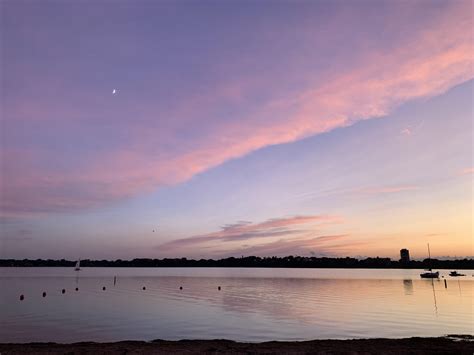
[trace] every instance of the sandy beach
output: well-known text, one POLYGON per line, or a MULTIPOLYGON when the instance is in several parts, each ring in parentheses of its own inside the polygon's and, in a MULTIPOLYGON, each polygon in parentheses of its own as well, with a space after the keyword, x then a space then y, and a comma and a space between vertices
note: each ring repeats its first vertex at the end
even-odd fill
POLYGON ((474 351, 474 337, 466 335, 434 338, 377 339, 337 340, 317 340, 298 342, 279 342, 245 343, 226 340, 192 340, 172 341, 156 340, 151 342, 135 341, 127 341, 108 343, 83 342, 70 344, 48 343, 6 344, 0 344, 0 354, 7 354, 355 354, 467 354, 471 355, 474 351))

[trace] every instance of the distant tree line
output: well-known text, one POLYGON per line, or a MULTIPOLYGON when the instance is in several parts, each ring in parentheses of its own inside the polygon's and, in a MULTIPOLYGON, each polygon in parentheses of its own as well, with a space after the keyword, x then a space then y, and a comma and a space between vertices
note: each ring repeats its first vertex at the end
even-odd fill
MULTIPOLYGON (((81 267, 251 267, 274 268, 396 268, 419 269, 433 268, 434 269, 474 269, 474 259, 443 260, 431 259, 426 259, 422 261, 413 260, 408 262, 396 261, 389 258, 371 257, 364 259, 358 259, 349 257, 341 258, 315 257, 288 256, 286 257, 263 257, 249 256, 238 258, 232 257, 218 260, 208 259, 192 260, 194 259, 181 258, 169 259, 171 258, 159 259, 138 258, 131 260, 81 260, 81 267)), ((9 259, 0 259, 0 267, 73 267, 76 261, 61 259, 62 260, 40 259, 33 260, 25 259, 21 260, 9 259)))

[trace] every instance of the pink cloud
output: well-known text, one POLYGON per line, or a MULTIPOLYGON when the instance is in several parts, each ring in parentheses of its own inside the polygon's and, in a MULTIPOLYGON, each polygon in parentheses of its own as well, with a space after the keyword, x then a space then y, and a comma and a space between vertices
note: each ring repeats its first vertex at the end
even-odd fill
MULTIPOLYGON (((254 223, 246 221, 242 221, 232 224, 223 226, 220 231, 210 233, 176 240, 160 245, 157 249, 162 253, 169 255, 184 253, 192 253, 194 254, 205 249, 208 253, 210 248, 216 252, 228 247, 235 251, 239 243, 243 241, 253 244, 257 241, 266 240, 273 240, 284 237, 290 239, 301 240, 301 236, 309 234, 314 234, 317 228, 330 224, 340 223, 342 219, 336 216, 315 215, 313 216, 296 216, 284 218, 276 218, 258 223, 254 223)), ((327 242, 332 240, 333 236, 322 236, 317 238, 317 243, 327 242)), ((294 244, 289 243, 284 245, 288 246, 294 244)))
POLYGON ((400 132, 402 135, 407 136, 411 136, 411 135, 416 133, 422 128, 424 124, 424 120, 422 120, 422 121, 415 125, 410 125, 407 127, 403 128, 400 132))
MULTIPOLYGON (((323 79, 316 73, 308 72, 308 86, 265 99, 237 119, 228 119, 221 112, 222 106, 245 105, 249 98, 242 93, 255 90, 256 81, 245 77, 237 81, 224 82, 216 89, 191 97, 180 106, 165 112, 156 113, 153 107, 138 108, 135 116, 150 115, 149 119, 136 119, 132 127, 127 128, 123 145, 113 149, 94 152, 84 162, 63 170, 39 164, 57 153, 36 151, 27 153, 38 156, 33 159, 19 158, 8 153, 2 155, 1 208, 2 214, 65 211, 94 207, 147 192, 161 186, 182 182, 230 159, 237 158, 268 145, 287 143, 306 137, 348 126, 358 121, 387 115, 395 108, 409 100, 431 97, 442 93, 454 86, 473 78, 472 22, 469 3, 455 2, 440 17, 435 18, 420 31, 390 48, 368 51, 352 65, 325 74, 323 79), (164 124, 157 125, 153 119, 158 113, 168 118, 164 124), (200 133, 189 137, 185 133, 195 130, 200 133), (208 119, 197 122, 197 114, 208 119)), ((410 185, 370 191, 366 193, 387 193, 416 189, 410 185)), ((27 117, 36 117, 38 110, 25 104, 22 109, 27 117)), ((67 111, 56 116, 75 115, 67 111)), ((106 109, 99 107, 101 113, 107 114, 106 109)), ((58 119, 55 124, 63 124, 58 119)), ((270 81, 268 87, 275 82, 270 81)))
POLYGON ((215 251, 213 255, 216 257, 222 257, 246 255, 271 256, 279 256, 298 255, 302 256, 317 255, 333 256, 342 255, 348 255, 352 254, 355 248, 363 247, 369 243, 365 241, 352 241, 350 235, 329 235, 320 237, 304 238, 282 239, 274 241, 249 246, 247 245, 237 249, 226 248, 215 251))
POLYGON ((466 168, 462 170, 459 174, 460 175, 467 175, 474 174, 474 167, 470 167, 472 168, 466 168))
POLYGON ((412 134, 412 132, 410 128, 405 128, 401 130, 401 134, 404 135, 408 136, 412 134))

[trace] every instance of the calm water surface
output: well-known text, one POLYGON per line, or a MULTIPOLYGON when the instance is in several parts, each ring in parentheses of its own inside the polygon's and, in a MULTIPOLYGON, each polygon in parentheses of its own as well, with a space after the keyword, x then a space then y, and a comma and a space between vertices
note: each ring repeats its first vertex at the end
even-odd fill
POLYGON ((440 272, 448 281, 448 288, 443 281, 420 280, 420 270, 304 269, 168 268, 84 268, 77 273, 71 268, 0 268, 0 342, 56 341, 60 342, 171 339, 208 339, 223 338, 243 341, 294 340, 333 338, 436 336, 448 334, 473 334, 473 299, 474 271, 462 271, 468 276, 461 278, 450 278, 447 271, 440 272), (19 294, 25 294, 25 300, 19 301, 19 294), (114 287, 113 276, 118 279, 114 287), (42 292, 48 292, 44 299, 42 292))

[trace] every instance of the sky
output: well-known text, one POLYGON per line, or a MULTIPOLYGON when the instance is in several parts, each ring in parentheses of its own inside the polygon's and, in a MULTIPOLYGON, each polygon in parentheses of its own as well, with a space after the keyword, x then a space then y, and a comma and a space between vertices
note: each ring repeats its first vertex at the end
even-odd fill
POLYGON ((473 10, 471 1, 206 1, 43 1, 5 0, 0 2, 1 15, 0 258, 129 259, 139 257, 161 258, 166 257, 215 258, 234 256, 384 256, 398 258, 400 248, 408 248, 413 258, 426 258, 428 241, 434 256, 473 256, 473 101, 474 71, 473 10))

